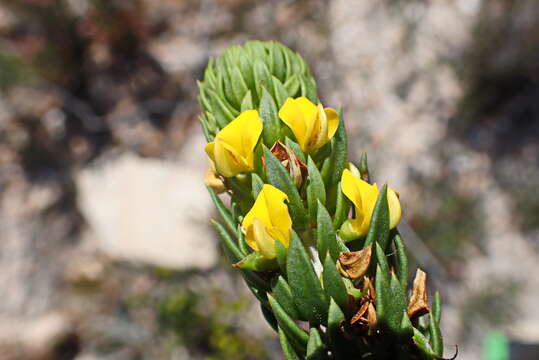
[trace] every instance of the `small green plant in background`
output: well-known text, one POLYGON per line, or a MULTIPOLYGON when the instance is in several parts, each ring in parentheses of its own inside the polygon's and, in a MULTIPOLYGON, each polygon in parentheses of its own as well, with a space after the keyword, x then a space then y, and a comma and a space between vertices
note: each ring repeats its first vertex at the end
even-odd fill
POLYGON ((224 251, 258 300, 266 320, 277 331, 285 359, 442 359, 443 343, 440 330, 441 302, 438 292, 430 304, 426 291, 427 274, 418 268, 409 292, 408 261, 404 243, 397 228, 402 213, 398 193, 386 185, 379 187, 370 180, 366 153, 356 165, 349 161, 347 136, 342 113, 319 103, 316 83, 307 65, 299 55, 279 43, 251 41, 242 46, 232 46, 207 65, 203 81, 199 82, 202 127, 208 144, 205 149, 213 166, 206 179, 210 194, 223 222, 211 221, 221 238, 224 251), (230 195, 230 206, 226 206, 217 194, 224 191, 230 195))

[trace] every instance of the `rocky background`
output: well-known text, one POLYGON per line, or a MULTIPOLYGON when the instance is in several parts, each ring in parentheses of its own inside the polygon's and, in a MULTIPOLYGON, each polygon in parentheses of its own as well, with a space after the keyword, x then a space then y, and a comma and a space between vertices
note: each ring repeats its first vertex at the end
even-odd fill
POLYGON ((281 41, 301 53, 312 67, 325 105, 344 108, 354 159, 367 150, 375 179, 399 189, 406 213, 402 231, 417 264, 429 271, 432 286, 440 289, 446 304, 443 320, 447 356, 453 355, 453 344, 459 344, 461 359, 479 359, 483 338, 490 329, 500 329, 518 343, 539 343, 539 36, 539 3, 534 0, 394 0, 372 1, 336 0, 265 1, 243 0, 0 0, 0 359, 87 359, 280 359, 278 342, 241 280, 226 266, 207 220, 214 212, 201 181, 208 163, 203 152, 204 141, 197 121, 196 84, 208 59, 226 46, 254 39, 281 41))

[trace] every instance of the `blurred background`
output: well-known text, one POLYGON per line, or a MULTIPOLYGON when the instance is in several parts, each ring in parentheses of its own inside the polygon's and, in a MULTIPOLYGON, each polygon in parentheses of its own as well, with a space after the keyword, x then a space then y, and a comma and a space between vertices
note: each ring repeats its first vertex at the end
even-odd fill
POLYGON ((261 1, 245 0, 0 0, 0 360, 83 359, 281 359, 277 338, 262 317, 257 304, 236 274, 226 265, 207 219, 215 215, 202 181, 207 165, 199 123, 196 84, 210 56, 217 56, 224 47, 251 39, 279 40, 304 55, 317 79, 323 104, 343 108, 350 136, 352 161, 367 150, 374 179, 399 190, 405 211, 404 238, 418 265, 429 271, 431 287, 439 289, 445 302, 443 321, 447 358, 459 344, 459 359, 538 359, 534 344, 539 343, 539 112, 539 3, 535 0, 391 0, 369 1, 339 0, 261 1))

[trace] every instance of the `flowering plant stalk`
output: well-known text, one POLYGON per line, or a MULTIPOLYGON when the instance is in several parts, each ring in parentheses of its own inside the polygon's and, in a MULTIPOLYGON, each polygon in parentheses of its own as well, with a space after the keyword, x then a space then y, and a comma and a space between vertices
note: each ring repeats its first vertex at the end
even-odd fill
POLYGON ((210 61, 199 84, 202 128, 208 143, 205 148, 212 167, 206 178, 209 192, 222 219, 212 223, 221 238, 224 251, 258 300, 266 320, 278 333, 285 359, 442 359, 443 345, 440 329, 441 303, 439 293, 428 303, 426 287, 426 273, 418 269, 409 292, 408 262, 404 244, 397 227, 402 213, 398 193, 386 185, 371 184, 366 155, 362 156, 357 167, 348 160, 348 142, 342 112, 323 106, 318 99, 316 83, 307 65, 299 55, 279 43, 251 41, 242 46, 228 47, 219 58, 210 61), (221 191, 230 194, 230 207, 226 206, 218 195, 221 191))

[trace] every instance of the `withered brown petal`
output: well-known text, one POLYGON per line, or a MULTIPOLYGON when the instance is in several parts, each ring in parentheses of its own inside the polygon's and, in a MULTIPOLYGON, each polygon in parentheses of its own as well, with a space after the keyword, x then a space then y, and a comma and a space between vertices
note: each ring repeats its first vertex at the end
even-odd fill
POLYGON ((369 301, 365 301, 356 313, 352 318, 350 322, 352 324, 354 324, 362 319, 363 315, 367 312, 370 302, 369 301))
POLYGON ((370 329, 373 330, 376 328, 377 324, 377 318, 376 311, 372 302, 369 302, 369 305, 367 311, 367 316, 368 324, 370 329))
POLYGON ((375 302, 376 300, 376 294, 372 281, 369 277, 366 276, 364 279, 363 286, 363 292, 367 294, 370 298, 371 300, 375 302))
POLYGON ((417 269, 413 284, 412 294, 410 298, 407 310, 407 313, 411 320, 412 319, 424 315, 430 312, 430 308, 428 302, 426 286, 427 278, 427 274, 423 271, 421 269, 417 269))
POLYGON ((291 177, 298 188, 303 184, 306 179, 308 175, 308 170, 306 164, 301 161, 292 150, 279 141, 277 140, 270 150, 271 152, 282 164, 290 173, 291 177))
POLYGON ((339 256, 339 261, 347 276, 353 279, 357 279, 365 275, 368 269, 370 262, 372 254, 372 247, 371 245, 359 251, 341 253, 339 256))

